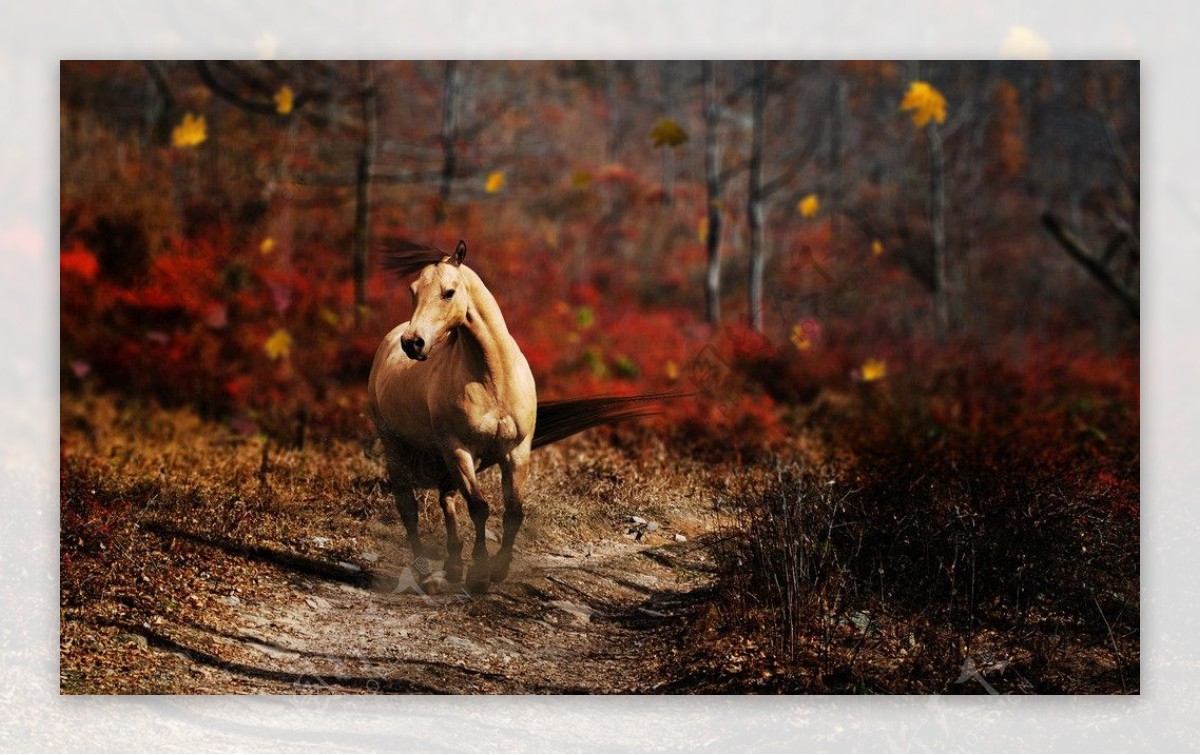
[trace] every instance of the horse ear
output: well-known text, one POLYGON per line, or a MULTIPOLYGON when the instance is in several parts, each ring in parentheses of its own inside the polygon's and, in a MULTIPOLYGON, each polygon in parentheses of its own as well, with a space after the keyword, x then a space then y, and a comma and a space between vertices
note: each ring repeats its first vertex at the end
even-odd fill
POLYGON ((456 266, 460 265, 465 258, 467 250, 466 245, 464 240, 459 240, 452 258, 452 263, 456 266))

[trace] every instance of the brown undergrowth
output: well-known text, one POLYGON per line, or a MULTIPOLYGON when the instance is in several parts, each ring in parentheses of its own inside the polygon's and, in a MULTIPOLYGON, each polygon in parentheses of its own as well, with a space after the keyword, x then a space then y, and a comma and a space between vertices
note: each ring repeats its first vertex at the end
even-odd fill
MULTIPOLYGON (((639 443, 636 454, 612 434, 571 439, 539 451, 527 487, 527 522, 518 540, 516 573, 493 593, 467 604, 430 605, 419 596, 393 594, 398 572, 411 560, 372 438, 313 434, 305 445, 237 432, 237 426, 200 419, 195 412, 100 394, 63 395, 61 455, 61 686, 68 693, 295 692, 297 681, 313 675, 271 644, 308 643, 310 657, 324 663, 351 639, 363 645, 362 657, 386 658, 390 665, 330 686, 331 691, 546 691, 575 689, 565 656, 550 651, 569 640, 585 652, 615 643, 623 653, 625 614, 656 625, 668 621, 661 612, 636 613, 639 602, 668 599, 674 582, 687 583, 704 575, 677 568, 666 550, 661 565, 636 557, 637 551, 691 546, 713 523, 703 510, 708 492, 695 463, 672 458, 663 447, 639 443), (471 668, 440 677, 428 671, 447 637, 466 646, 488 646, 499 635, 529 638, 540 631, 550 650, 535 646, 528 661, 510 663, 503 647, 471 668), (608 617, 586 624, 587 632, 555 628, 578 602, 608 617), (419 621, 429 625, 414 646, 396 645, 395 629, 419 621), (660 527, 631 540, 628 521, 634 514, 660 527), (302 619, 288 618, 309 599, 324 610, 302 619), (415 682, 395 669, 426 668, 415 682)), ((618 691, 654 681, 607 669, 602 657, 587 691, 618 691)), ((436 495, 423 495, 421 528, 428 542, 440 548, 444 537, 436 495)), ((494 509, 491 527, 499 531, 499 477, 490 471, 481 478, 494 509)), ((651 653, 649 636, 637 635, 637 653, 651 653)), ((452 652, 459 666, 476 659, 452 652)))
POLYGON ((856 398, 818 402, 805 425, 840 453, 822 459, 779 459, 715 491, 734 524, 718 549, 722 572, 716 598, 687 630, 693 668, 678 690, 849 693, 1135 693, 1139 691, 1139 463, 1136 389, 1128 391, 1129 372, 1113 382, 1064 374, 1026 383, 1013 369, 988 364, 986 369, 945 370, 923 384, 901 377, 885 385, 866 385, 856 398))

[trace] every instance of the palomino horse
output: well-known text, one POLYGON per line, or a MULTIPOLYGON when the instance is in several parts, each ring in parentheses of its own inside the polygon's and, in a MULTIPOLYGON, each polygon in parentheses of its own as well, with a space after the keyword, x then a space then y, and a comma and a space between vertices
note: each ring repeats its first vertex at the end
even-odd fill
POLYGON ((522 491, 532 450, 589 428, 654 413, 652 406, 669 395, 659 394, 618 397, 603 396, 538 403, 535 382, 527 362, 507 328, 496 301, 477 274, 464 264, 466 244, 460 240, 454 253, 397 239, 384 245, 385 267, 399 275, 418 274, 411 286, 414 308, 411 320, 396 327, 384 338, 376 353, 368 384, 370 412, 384 447, 389 477, 414 558, 425 556, 418 531, 418 507, 413 488, 437 488, 445 522, 448 554, 443 568, 448 582, 462 581, 462 545, 453 495, 458 490, 464 497, 476 532, 467 584, 476 591, 507 576, 512 560, 513 543, 524 517, 522 491), (497 463, 501 468, 504 503, 503 534, 499 551, 489 559, 486 543, 487 502, 481 494, 477 473, 497 463))
POLYGON ((452 497, 455 489, 464 495, 476 533, 467 585, 475 590, 506 577, 511 563, 513 544, 523 519, 522 487, 527 475, 537 412, 536 386, 527 362, 509 331, 495 299, 475 272, 463 264, 467 246, 460 240, 454 253, 424 266, 411 286, 414 308, 411 320, 392 329, 377 350, 368 384, 370 412, 384 444, 389 475, 414 557, 423 555, 417 526, 418 509, 413 487, 436 484, 445 521, 448 553, 444 568, 449 582, 462 580, 462 540, 458 537, 456 511, 452 497), (477 468, 500 464, 505 508, 500 551, 489 560, 486 544, 486 523, 489 511, 476 477, 477 468))

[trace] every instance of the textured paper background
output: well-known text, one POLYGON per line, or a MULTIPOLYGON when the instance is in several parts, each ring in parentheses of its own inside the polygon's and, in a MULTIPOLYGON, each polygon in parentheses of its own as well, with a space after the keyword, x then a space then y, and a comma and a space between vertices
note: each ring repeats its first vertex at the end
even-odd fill
POLYGON ((593 2, 476 0, 361 2, 166 2, 5 2, 0 33, 0 362, 3 472, 0 484, 0 748, 43 750, 609 750, 1061 750, 1198 749, 1200 578, 1196 495, 1200 446, 1197 355, 1200 290, 1199 70, 1193 49, 1200 4, 1182 2, 1025 2, 1000 5, 930 0, 919 2, 652 1, 593 2), (58 693, 58 451, 58 60, 62 58, 301 58, 985 58, 1047 53, 1056 58, 1141 58, 1142 64, 1144 233, 1143 304, 1143 694, 1132 698, 691 699, 457 698, 59 698, 58 693))

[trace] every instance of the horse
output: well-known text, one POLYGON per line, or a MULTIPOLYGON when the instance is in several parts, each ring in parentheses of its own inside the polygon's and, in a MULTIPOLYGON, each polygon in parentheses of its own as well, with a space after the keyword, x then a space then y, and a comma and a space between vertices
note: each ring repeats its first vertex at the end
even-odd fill
POLYGON ((591 397, 538 403, 535 379, 491 292, 476 273, 464 263, 467 247, 461 239, 452 254, 404 239, 383 242, 384 267, 400 277, 417 273, 410 287, 414 309, 410 320, 392 328, 378 347, 368 381, 369 412, 382 443, 389 480, 414 560, 433 556, 421 543, 415 488, 437 488, 445 522, 447 555, 443 567, 445 579, 453 584, 463 580, 462 542, 454 498, 456 492, 464 496, 476 534, 466 584, 471 591, 485 591, 490 583, 504 581, 510 570, 515 540, 524 518, 523 487, 528 475, 531 451, 589 428, 655 413, 654 405, 669 394, 591 397), (498 553, 489 557, 485 536, 489 510, 478 481, 478 473, 494 465, 500 465, 504 503, 503 532, 498 553))

